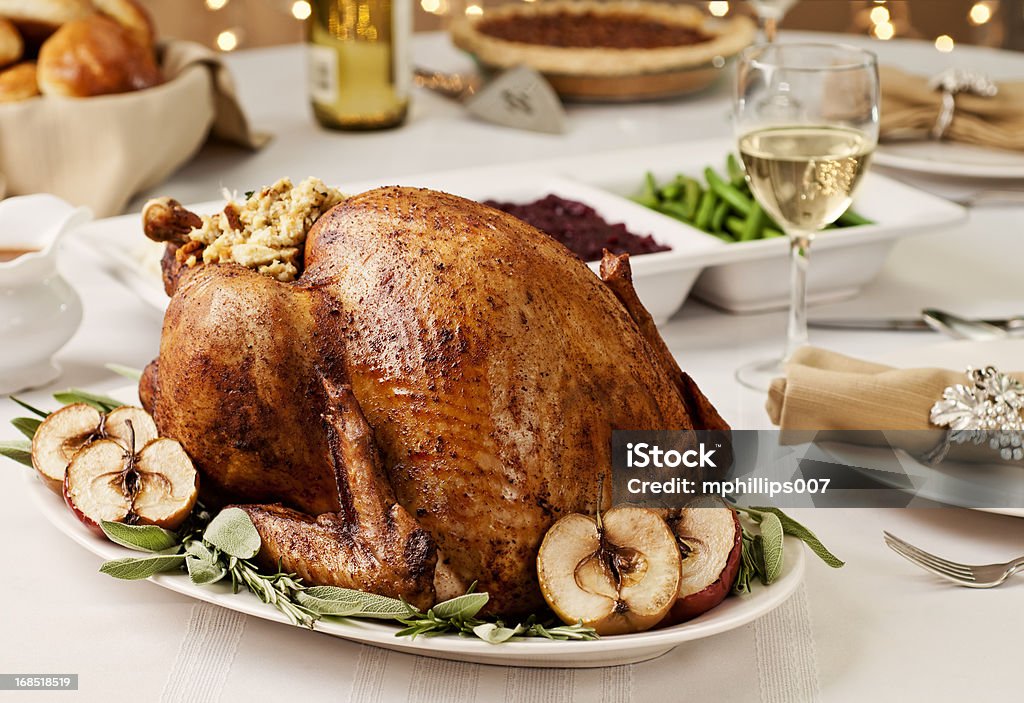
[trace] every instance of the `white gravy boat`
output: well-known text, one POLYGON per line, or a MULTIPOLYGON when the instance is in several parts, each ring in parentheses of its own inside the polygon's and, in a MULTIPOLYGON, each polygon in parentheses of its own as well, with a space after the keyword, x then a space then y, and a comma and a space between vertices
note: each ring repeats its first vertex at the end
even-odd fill
POLYGON ((57 266, 58 245, 63 235, 92 218, 88 209, 75 207, 54 196, 42 194, 10 198, 0 201, 0 396, 47 384, 60 376, 60 368, 53 361, 54 354, 65 345, 80 325, 82 317, 82 303, 76 292, 59 274, 57 266))

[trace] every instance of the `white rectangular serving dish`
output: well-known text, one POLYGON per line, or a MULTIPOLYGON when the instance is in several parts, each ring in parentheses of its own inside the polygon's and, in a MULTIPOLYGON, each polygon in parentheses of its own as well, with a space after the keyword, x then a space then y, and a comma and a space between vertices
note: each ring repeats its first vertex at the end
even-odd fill
MULTIPOLYGON (((746 313, 783 308, 789 303, 788 241, 782 238, 730 244, 631 201, 648 170, 661 179, 682 172, 699 178, 708 164, 721 172, 727 154, 736 146, 729 138, 608 152, 539 162, 465 169, 342 184, 338 187, 353 194, 378 186, 399 184, 437 189, 477 200, 495 199, 522 202, 552 193, 590 205, 608 222, 622 222, 635 234, 650 234, 673 251, 635 256, 631 260, 637 292, 657 322, 666 321, 682 304, 692 289, 696 296, 726 311, 746 313)), ((856 197, 855 208, 876 224, 826 231, 817 238, 811 250, 809 297, 813 303, 855 296, 880 270, 890 249, 902 237, 956 225, 967 216, 962 207, 869 171, 856 197)), ((153 306, 163 309, 167 302, 154 264, 155 248, 143 238, 138 214, 92 222, 80 232, 111 272, 153 306)), ((193 206, 197 211, 215 211, 222 204, 216 201, 193 206)))
MULTIPOLYGON (((869 171, 856 194, 854 208, 875 224, 826 231, 817 236, 811 250, 808 289, 810 302, 823 302, 854 296, 878 274, 890 250, 901 237, 951 226, 964 220, 967 212, 958 205, 869 171)), ((730 312, 747 313, 787 307, 789 299, 789 243, 784 237, 750 242, 730 243, 692 258, 690 264, 703 270, 693 289, 694 296, 730 312)), ((562 175, 628 198, 640 192, 645 172, 651 171, 660 181, 681 173, 703 180, 703 169, 709 165, 722 174, 727 153, 736 149, 734 140, 724 140, 683 143, 562 160, 553 167, 562 175)), ((676 227, 691 229, 687 224, 659 214, 676 227)))

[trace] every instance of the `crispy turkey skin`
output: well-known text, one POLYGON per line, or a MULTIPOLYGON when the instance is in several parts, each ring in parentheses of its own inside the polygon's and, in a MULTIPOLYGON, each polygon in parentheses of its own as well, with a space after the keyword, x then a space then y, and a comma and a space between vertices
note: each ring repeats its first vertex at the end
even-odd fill
POLYGON ((547 528, 564 513, 594 511, 600 475, 610 473, 612 429, 677 429, 726 424, 678 368, 630 298, 629 266, 607 285, 553 239, 515 218, 472 201, 428 190, 390 187, 353 196, 319 219, 306 240, 304 273, 293 283, 281 283, 236 265, 200 265, 180 273, 165 320, 158 363, 150 366, 142 384, 162 435, 179 439, 200 470, 209 501, 246 503, 264 541, 263 555, 313 582, 336 584, 404 597, 420 606, 454 594, 474 581, 491 596, 488 613, 527 613, 544 607, 535 572, 536 553, 547 528))

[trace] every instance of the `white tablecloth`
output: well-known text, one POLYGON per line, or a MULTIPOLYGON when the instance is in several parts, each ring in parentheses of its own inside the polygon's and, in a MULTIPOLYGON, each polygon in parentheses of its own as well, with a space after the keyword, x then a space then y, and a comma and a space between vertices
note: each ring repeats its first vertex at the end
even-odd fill
MULTIPOLYGON (((201 605, 150 584, 119 582, 97 572, 99 560, 69 542, 37 514, 26 499, 18 466, 5 461, 0 468, 0 523, 7 574, 0 580, 0 673, 79 673, 81 690, 77 693, 0 694, 12 700, 226 701, 324 697, 345 701, 586 701, 711 700, 732 701, 993 700, 1020 696, 1018 632, 1024 631, 1024 579, 985 593, 947 586, 903 561, 881 544, 882 528, 956 559, 980 562, 1003 560, 1024 552, 1024 520, 953 509, 796 511, 849 565, 836 572, 810 558, 805 586, 780 609, 756 623, 712 639, 681 646, 665 657, 639 665, 598 670, 516 670, 436 661, 379 650, 201 605)), ((471 120, 454 104, 418 91, 409 124, 399 131, 369 134, 329 134, 314 127, 305 102, 302 54, 298 46, 238 53, 229 58, 254 124, 277 134, 269 148, 250 157, 228 147, 212 146, 152 194, 171 194, 184 202, 209 200, 224 186, 242 191, 285 175, 343 182, 474 165, 519 161, 728 134, 725 87, 690 101, 624 106, 571 106, 569 135, 559 137, 506 130, 471 120)), ((881 275, 860 298, 830 307, 828 313, 912 314, 927 305, 986 315, 1024 313, 1022 208, 975 209, 966 225, 904 241, 896 247, 881 275)), ((784 315, 729 316, 692 301, 662 331, 675 354, 737 427, 765 427, 761 398, 740 389, 732 378, 735 366, 780 351, 784 315)), ((101 272, 79 265, 69 255, 63 268, 85 300, 85 324, 59 357, 66 374, 56 385, 108 389, 124 384, 103 368, 109 361, 140 367, 155 355, 160 318, 101 272)), ((874 42, 882 59, 917 71, 934 72, 951 61, 982 68, 1000 76, 1024 76, 1024 56, 958 47, 952 55, 938 54, 928 43, 874 42)), ((930 333, 814 332, 814 342, 863 357, 939 340, 930 333)), ((416 38, 417 62, 442 69, 466 65, 436 34, 416 38)), ((11 404, 0 401, 0 426, 17 413, 11 404)), ((26 395, 43 403, 44 392, 26 395)))

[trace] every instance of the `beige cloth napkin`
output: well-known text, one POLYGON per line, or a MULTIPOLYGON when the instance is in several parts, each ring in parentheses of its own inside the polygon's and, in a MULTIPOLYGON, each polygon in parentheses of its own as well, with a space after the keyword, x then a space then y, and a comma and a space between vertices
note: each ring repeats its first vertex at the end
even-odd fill
MULTIPOLYGON (((979 146, 1024 151, 1024 83, 999 81, 997 95, 989 98, 966 94, 956 95, 954 117, 945 135, 945 139, 979 146)), ((882 66, 880 72, 882 98, 880 131, 882 138, 895 137, 902 133, 911 133, 926 137, 940 113, 941 93, 928 87, 929 77, 911 74, 890 66, 882 66)))
POLYGON ((161 62, 166 82, 151 89, 125 94, 76 99, 45 96, 0 106, 0 183, 6 181, 6 195, 51 192, 74 204, 90 207, 98 218, 120 213, 132 195, 160 183, 193 156, 210 134, 248 149, 259 149, 270 137, 252 130, 237 99, 233 79, 216 54, 202 45, 172 39, 161 46, 161 62))
MULTIPOLYGON (((785 430, 920 430, 935 429, 929 422, 930 408, 941 396, 946 387, 966 381, 964 370, 949 370, 932 368, 900 369, 864 361, 814 347, 805 347, 796 353, 787 368, 787 377, 774 380, 770 388, 766 408, 772 422, 785 430)), ((1015 374, 1017 378, 1024 379, 1024 374, 1015 374)))

